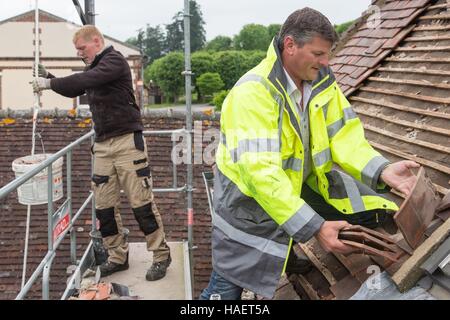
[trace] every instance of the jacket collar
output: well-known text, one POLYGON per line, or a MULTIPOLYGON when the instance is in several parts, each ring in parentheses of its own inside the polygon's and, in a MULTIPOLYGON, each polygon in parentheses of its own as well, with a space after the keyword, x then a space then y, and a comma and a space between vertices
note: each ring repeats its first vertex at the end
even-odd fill
MULTIPOLYGON (((288 85, 288 80, 284 71, 285 70, 282 62, 281 55, 278 44, 280 39, 276 36, 269 47, 267 54, 267 59, 273 63, 272 69, 269 75, 269 80, 277 87, 276 83, 278 79, 285 91, 287 91, 288 85)), ((334 80, 334 77, 330 71, 330 67, 324 67, 319 71, 319 75, 317 79, 313 81, 308 81, 314 89, 317 84, 318 84, 324 81, 324 79, 328 76, 334 80)), ((322 90, 324 86, 320 86, 322 90)), ((325 81, 328 83, 330 81, 325 81)))
MULTIPOLYGON (((284 109, 288 112, 290 121, 298 136, 301 137, 301 132, 299 123, 293 111, 289 105, 287 93, 288 82, 282 61, 278 44, 279 40, 277 36, 273 40, 268 50, 266 60, 273 66, 268 76, 268 79, 284 98, 284 109)), ((324 67, 319 72, 318 79, 312 82, 312 92, 310 97, 308 103, 321 92, 329 87, 335 80, 333 75, 329 67, 324 67)))
POLYGON ((113 46, 107 46, 109 47, 105 47, 102 51, 97 54, 93 61, 93 62, 87 67, 91 69, 97 65, 98 63, 102 58, 104 56, 108 53, 114 50, 113 46))
POLYGON ((287 79, 282 62, 281 55, 278 46, 278 39, 276 36, 273 40, 268 50, 267 54, 267 58, 271 62, 273 62, 273 66, 271 71, 269 75, 269 79, 277 89, 280 83, 283 88, 286 92, 287 84, 287 79))

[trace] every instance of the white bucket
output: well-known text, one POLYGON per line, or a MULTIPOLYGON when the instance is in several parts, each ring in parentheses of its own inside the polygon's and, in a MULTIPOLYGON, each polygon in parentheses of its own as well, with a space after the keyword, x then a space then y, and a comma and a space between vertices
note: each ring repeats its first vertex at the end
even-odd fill
MULTIPOLYGON (((48 172, 47 168, 40 172, 17 189, 18 191, 18 202, 25 205, 36 205, 48 203, 48 172)), ((37 154, 33 156, 26 156, 14 160, 12 164, 12 168, 15 173, 16 178, 21 176, 25 173, 35 168, 52 155, 53 154, 37 154)), ((63 158, 61 157, 52 164, 53 186, 53 201, 57 201, 63 197, 63 181, 62 174, 63 158)))

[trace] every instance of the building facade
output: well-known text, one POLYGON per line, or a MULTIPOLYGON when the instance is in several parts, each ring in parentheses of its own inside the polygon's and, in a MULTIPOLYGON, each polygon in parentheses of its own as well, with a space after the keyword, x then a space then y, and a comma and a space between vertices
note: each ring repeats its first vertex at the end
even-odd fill
MULTIPOLYGON (((22 110, 31 108, 34 103, 34 94, 31 86, 35 47, 35 11, 30 11, 0 22, 0 71, 0 109, 22 110)), ((40 50, 40 61, 51 73, 58 77, 66 76, 83 70, 85 66, 83 62, 78 58, 72 42, 73 35, 80 26, 44 11, 40 10, 39 14, 40 50)), ((123 54, 129 63, 132 72, 133 84, 138 104, 141 104, 142 80, 142 57, 138 48, 114 39, 105 35, 106 45, 111 45, 123 54)), ((52 109, 56 108, 64 110, 75 108, 86 103, 84 98, 69 99, 56 94, 50 91, 44 91, 41 97, 41 108, 46 109, 52 109)))

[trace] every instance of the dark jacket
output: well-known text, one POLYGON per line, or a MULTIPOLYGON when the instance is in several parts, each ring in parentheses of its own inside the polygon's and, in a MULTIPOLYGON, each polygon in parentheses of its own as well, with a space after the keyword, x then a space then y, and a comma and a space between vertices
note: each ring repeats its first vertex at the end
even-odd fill
POLYGON ((90 66, 86 67, 84 72, 78 73, 65 77, 51 79, 51 89, 61 95, 72 98, 82 95, 86 92, 93 117, 94 127, 96 135, 96 141, 100 142, 112 137, 143 130, 142 120, 139 107, 137 106, 132 85, 132 78, 130 68, 126 60, 121 53, 117 51, 112 47, 108 47, 100 54, 96 57, 90 66))

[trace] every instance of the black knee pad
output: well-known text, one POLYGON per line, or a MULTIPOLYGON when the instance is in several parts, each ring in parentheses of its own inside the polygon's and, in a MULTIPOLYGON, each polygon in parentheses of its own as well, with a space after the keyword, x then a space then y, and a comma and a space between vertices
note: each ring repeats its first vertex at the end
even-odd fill
POLYGON ((114 207, 110 208, 104 209, 96 209, 96 215, 100 222, 100 231, 102 235, 102 237, 106 237, 116 235, 118 234, 118 229, 116 221, 114 217, 114 207))
POLYGON ((146 235, 150 234, 157 230, 158 229, 158 225, 154 214, 152 210, 152 204, 150 203, 148 204, 143 206, 139 208, 134 208, 132 209, 136 219, 138 222, 141 231, 146 235))

